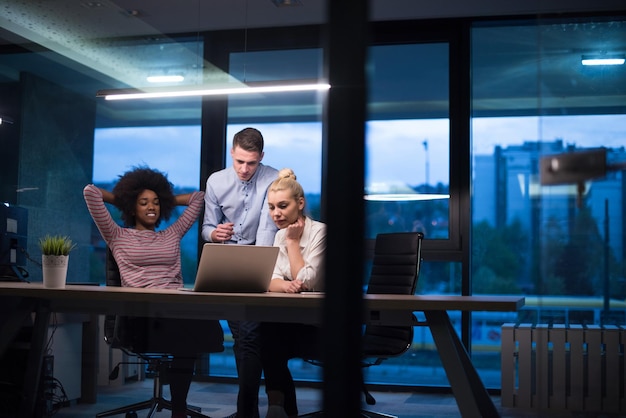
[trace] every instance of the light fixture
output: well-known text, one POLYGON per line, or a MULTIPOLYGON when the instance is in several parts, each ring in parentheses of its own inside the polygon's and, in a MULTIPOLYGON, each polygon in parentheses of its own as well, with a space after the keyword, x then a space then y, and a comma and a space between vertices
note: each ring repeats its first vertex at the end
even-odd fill
POLYGON ((161 83, 180 82, 184 81, 184 76, 180 75, 154 75, 146 77, 146 80, 151 83, 161 83))
POLYGON ((552 185, 575 184, 584 182, 588 180, 604 177, 607 171, 606 154, 606 148, 597 148, 599 149, 584 150, 544 156, 540 160, 540 181, 541 185, 552 185))
POLYGON ((10 118, 5 116, 0 115, 0 125, 5 124, 14 124, 13 119, 10 118))
POLYGON ((626 170, 626 162, 611 163, 607 163, 607 148, 598 148, 596 149, 583 150, 550 155, 541 157, 539 164, 540 172, 540 184, 546 186, 575 184, 577 188, 577 205, 580 207, 582 203, 582 197, 586 192, 587 188, 586 184, 590 181, 596 179, 604 178, 609 171, 619 171, 626 170))
MULTIPOLYGON (((153 87, 138 87, 137 83, 124 83, 133 87, 118 89, 103 89, 96 92, 96 97, 101 97, 107 100, 132 100, 170 98, 183 98, 205 96, 217 96, 240 95, 318 91, 324 91, 329 89, 330 85, 317 79, 299 80, 257 81, 248 81, 246 75, 246 68, 245 61, 242 77, 236 78, 229 74, 225 73, 208 62, 200 63, 201 56, 198 52, 196 56, 197 62, 195 67, 203 69, 203 76, 210 76, 212 81, 207 84, 189 83, 185 85, 176 85, 153 87)), ((176 74, 166 72, 152 75, 148 77, 150 82, 181 82, 184 78, 170 78, 176 74)), ((244 44, 244 58, 247 53, 248 35, 247 17, 248 13, 248 0, 246 0, 245 7, 244 44)), ((300 0, 273 0, 277 6, 292 6, 301 5, 300 0)), ((202 16, 200 10, 200 2, 198 2, 198 17, 202 16)), ((198 45, 200 40, 200 30, 198 30, 198 45)), ((197 27, 201 27, 200 22, 197 27)))
POLYGON ((445 199, 450 199, 450 194, 420 193, 414 188, 402 182, 394 181, 385 181, 383 182, 374 182, 368 185, 366 188, 364 196, 364 200, 371 201, 421 201, 445 199))
POLYGON ((310 91, 324 91, 330 88, 330 84, 317 81, 305 80, 290 80, 292 81, 272 82, 251 82, 234 86, 226 84, 211 86, 202 85, 186 86, 181 86, 158 88, 132 89, 112 89, 100 90, 96 93, 96 97, 103 97, 107 100, 129 100, 138 99, 171 98, 202 96, 233 95, 267 93, 299 92, 310 91))
POLYGON ((387 194, 376 194, 364 195, 364 199, 370 201, 385 201, 389 202, 394 201, 425 201, 432 200, 449 199, 451 195, 447 194, 428 194, 408 193, 404 194, 398 193, 389 193, 387 194))
POLYGON ((624 65, 626 58, 624 54, 596 54, 594 55, 582 55, 581 61, 582 65, 588 66, 611 65, 624 65))

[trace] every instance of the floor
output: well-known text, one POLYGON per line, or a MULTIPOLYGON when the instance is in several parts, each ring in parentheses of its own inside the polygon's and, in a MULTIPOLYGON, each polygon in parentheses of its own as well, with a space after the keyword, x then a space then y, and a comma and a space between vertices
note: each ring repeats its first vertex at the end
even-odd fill
MULTIPOLYGON (((452 394, 406 392, 402 393, 382 392, 372 392, 377 401, 376 405, 368 409, 394 415, 399 418, 450 417, 462 417, 452 394)), ((127 383, 123 386, 98 388, 98 404, 80 404, 74 401, 68 406, 59 408, 52 416, 59 418, 94 417, 99 412, 148 399, 152 392, 152 379, 147 379, 143 381, 127 383)), ((194 382, 191 387, 188 400, 190 404, 201 407, 202 413, 214 418, 226 417, 235 411, 237 389, 236 385, 228 383, 208 383, 194 382)), ((554 417, 583 417, 587 418, 610 417, 607 415, 584 415, 569 413, 551 414, 500 407, 500 397, 494 396, 493 401, 501 417, 524 418, 549 416, 554 417)), ((300 414, 320 410, 321 389, 299 387, 298 398, 300 414)), ((265 415, 267 405, 265 395, 259 397, 261 417, 265 415)), ((156 414, 157 418, 170 417, 170 413, 164 410, 156 414)), ((147 409, 138 413, 138 417, 146 417, 147 409)), ((167 385, 164 390, 166 398, 168 398, 167 385)))

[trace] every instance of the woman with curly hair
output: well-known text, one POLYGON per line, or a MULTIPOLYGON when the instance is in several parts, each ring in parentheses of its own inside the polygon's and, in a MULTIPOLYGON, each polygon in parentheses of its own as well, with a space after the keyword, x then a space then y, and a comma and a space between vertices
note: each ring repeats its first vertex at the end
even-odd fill
MULTIPOLYGON (((199 191, 174 196, 172 184, 162 172, 146 167, 137 167, 120 176, 119 180, 111 192, 90 184, 85 187, 83 193, 89 211, 104 240, 111 251, 118 265, 123 286, 173 289, 183 287, 180 250, 180 240, 198 218, 204 203, 204 193, 199 191), (176 205, 188 205, 182 215, 171 225, 163 230, 156 230, 162 220, 170 218, 176 205), (119 226, 112 218, 104 203, 111 203, 120 210, 125 227, 119 226)), ((223 352, 223 330, 217 320, 188 320, 161 318, 146 319, 146 334, 151 351, 171 352, 175 356, 170 369, 170 389, 173 418, 186 417, 186 401, 196 359, 201 352, 223 352)))
POLYGON ((159 206, 161 215, 154 226, 158 227, 162 219, 168 220, 171 216, 172 212, 177 204, 186 204, 190 194, 179 196, 184 203, 179 203, 173 193, 172 185, 164 174, 155 170, 145 167, 138 167, 120 176, 119 180, 113 189, 114 201, 112 203, 120 209, 125 226, 130 227, 135 226, 135 217, 136 213, 135 208, 137 195, 146 190, 152 190, 159 198, 159 206))

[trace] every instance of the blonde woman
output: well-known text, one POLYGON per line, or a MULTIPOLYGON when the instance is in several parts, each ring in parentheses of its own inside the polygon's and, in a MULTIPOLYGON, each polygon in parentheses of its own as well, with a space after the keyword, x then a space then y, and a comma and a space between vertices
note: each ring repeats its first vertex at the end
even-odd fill
MULTIPOLYGON (((291 168, 279 171, 279 177, 268 187, 268 202, 271 218, 279 229, 275 237, 274 244, 280 248, 270 287, 271 292, 295 293, 305 291, 323 291, 324 256, 326 245, 326 225, 305 215, 306 202, 303 189, 291 168)), ((297 417, 298 413, 294 383, 288 367, 288 359, 296 357, 316 357, 318 352, 318 328, 314 326, 294 323, 262 323, 261 328, 261 356, 264 368, 266 389, 269 404, 267 418, 297 417)))

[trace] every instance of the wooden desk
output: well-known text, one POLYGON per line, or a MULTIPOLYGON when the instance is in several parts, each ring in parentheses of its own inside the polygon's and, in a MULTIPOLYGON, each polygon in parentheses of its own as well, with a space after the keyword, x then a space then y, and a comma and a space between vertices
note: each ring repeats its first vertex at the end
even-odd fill
MULTIPOLYGON (((64 289, 46 289, 40 284, 10 283, 0 283, 0 301, 10 300, 16 307, 0 327, 0 355, 2 355, 20 328, 15 326, 32 312, 36 313, 33 347, 29 360, 32 370, 27 371, 25 384, 29 389, 21 411, 24 418, 33 415, 28 403, 33 406, 41 363, 45 334, 50 312, 78 312, 96 314, 120 314, 162 317, 295 322, 321 324, 323 294, 281 294, 277 293, 257 294, 196 293, 177 290, 146 289, 69 285, 64 289)), ((443 296, 431 295, 418 296, 394 295, 364 295, 364 322, 386 325, 406 324, 411 312, 422 311, 425 316, 462 416, 467 417, 496 417, 498 413, 449 319, 447 311, 516 311, 524 305, 524 297, 443 296)))

